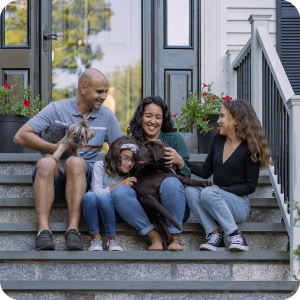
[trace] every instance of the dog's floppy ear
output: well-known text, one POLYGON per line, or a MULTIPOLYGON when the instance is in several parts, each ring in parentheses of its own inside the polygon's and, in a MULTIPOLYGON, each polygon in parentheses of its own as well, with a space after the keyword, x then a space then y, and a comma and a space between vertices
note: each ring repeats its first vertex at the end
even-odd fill
POLYGON ((165 148, 163 144, 159 143, 151 143, 153 144, 149 145, 149 149, 150 149, 153 155, 153 157, 155 161, 156 162, 161 159, 165 157, 165 148))
POLYGON ((95 132, 92 130, 88 129, 87 132, 87 140, 89 140, 93 138, 94 136, 95 138, 95 132))

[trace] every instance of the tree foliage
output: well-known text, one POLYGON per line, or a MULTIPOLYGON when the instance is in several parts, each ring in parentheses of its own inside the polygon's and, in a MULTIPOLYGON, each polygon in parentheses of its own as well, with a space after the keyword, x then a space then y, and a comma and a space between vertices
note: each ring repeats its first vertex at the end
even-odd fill
POLYGON ((27 23, 28 19, 27 12, 27 0, 17 0, 8 4, 5 8, 5 45, 27 45, 27 23))
POLYGON ((58 35, 58 40, 53 43, 53 49, 55 52, 55 56, 53 62, 52 61, 53 68, 59 68, 68 70, 70 73, 79 72, 83 70, 78 67, 89 68, 94 60, 101 60, 103 53, 100 46, 92 47, 92 39, 96 37, 97 34, 103 30, 110 30, 110 19, 112 12, 109 4, 102 0, 54 0, 52 10, 52 29, 54 33, 58 35))

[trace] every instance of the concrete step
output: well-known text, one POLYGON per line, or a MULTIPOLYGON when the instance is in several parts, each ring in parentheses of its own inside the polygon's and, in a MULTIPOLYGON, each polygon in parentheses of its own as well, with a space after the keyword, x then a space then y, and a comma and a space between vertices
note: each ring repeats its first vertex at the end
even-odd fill
POLYGON ((218 300, 237 299, 264 299, 281 300, 289 298, 293 289, 298 287, 297 283, 289 281, 225 281, 221 282, 209 281, 136 281, 132 282, 128 281, 89 281, 83 280, 78 283, 78 281, 32 281, 26 280, 17 282, 8 280, 1 283, 2 288, 10 297, 14 297, 14 299, 74 299, 78 300, 95 299, 115 300, 119 299, 152 300, 169 300, 173 299, 192 300, 203 300, 214 299, 218 300), (34 298, 20 298, 18 292, 13 293, 9 291, 29 291, 24 295, 33 296, 34 298), (69 293, 62 293, 63 298, 58 295, 53 293, 53 291, 64 291, 69 293), (38 296, 43 296, 43 298, 35 298, 38 296), (44 291, 48 292, 41 294, 44 291), (83 292, 90 292, 88 294, 83 292))
MULTIPOLYGON (((276 233, 278 234, 270 233, 243 233, 251 251, 287 251, 288 238, 287 234, 276 233)), ((0 251, 31 251, 35 250, 35 246, 36 232, 27 233, 23 232, 18 233, 12 232, 4 232, 0 234, 0 251)), ((117 232, 116 238, 125 251, 146 251, 150 245, 149 239, 133 233, 129 234, 117 232)), ((207 241, 204 234, 189 234, 183 232, 180 236, 180 241, 184 247, 184 251, 199 251, 199 246, 207 241)), ((53 237, 55 245, 55 249, 58 251, 65 251, 66 249, 65 237, 64 233, 53 233, 53 237)), ((91 236, 87 233, 81 233, 81 238, 82 238, 85 250, 88 250, 91 240, 91 236)), ((106 237, 102 227, 100 233, 104 242, 106 237)), ((225 237, 225 244, 228 250, 228 242, 225 237)))
MULTIPOLYGON (((260 232, 261 233, 286 233, 286 229, 284 223, 268 223, 264 224, 258 223, 242 223, 238 225, 241 231, 249 233, 249 232, 254 233, 260 232)), ((37 223, 0 223, 0 232, 36 232, 37 228, 37 223)), ((204 229, 200 224, 196 223, 183 223, 183 233, 199 233, 204 234, 204 229)), ((116 223, 116 231, 122 233, 137 233, 137 230, 130 225, 126 223, 116 223)), ((50 223, 49 226, 53 232, 64 232, 68 227, 68 223, 50 223)), ((88 232, 87 224, 80 224, 79 229, 83 232, 88 232)), ((100 224, 100 229, 103 229, 103 225, 100 224)))
MULTIPOLYGON (((19 207, 26 208, 33 208, 34 206, 34 202, 33 198, 0 198, 0 207, 11 208, 19 207)), ((266 208, 273 209, 278 208, 278 204, 276 198, 251 198, 250 201, 251 208, 256 208, 254 209, 262 208, 266 208)), ((54 208, 66 208, 68 204, 64 201, 62 202, 54 202, 53 207, 54 208)))
MULTIPOLYGON (((22 185, 20 186, 27 185, 32 185, 32 175, 31 177, 32 171, 30 175, 0 175, 0 185, 22 185)), ((269 176, 265 175, 261 175, 259 176, 258 185, 261 186, 272 184, 270 182, 269 176)), ((193 175, 192 178, 198 180, 212 180, 212 178, 207 179, 203 179, 199 177, 193 175)))
MULTIPOLYGON (((37 222, 37 218, 34 207, 34 200, 31 198, 0 198, 0 223, 11 222, 11 223, 22 222, 37 222)), ((248 219, 247 218, 246 222, 263 223, 261 222, 270 223, 281 223, 281 214, 278 205, 273 201, 277 199, 271 198, 269 199, 251 199, 251 208, 248 219)), ((68 222, 67 202, 61 202, 59 203, 54 203, 53 207, 50 214, 50 222, 68 222)), ((192 212, 187 223, 197 223, 197 219, 192 212)), ((83 216, 81 221, 84 222, 83 216)))
MULTIPOLYGON (((251 250, 276 251, 287 251, 288 238, 284 224, 266 224, 244 223, 239 225, 244 235, 251 250)), ((37 230, 37 224, 33 223, 0 223, 0 251, 31 251, 35 250, 35 242, 37 230)), ((117 234, 116 238, 125 251, 143 251, 148 249, 150 242, 146 236, 142 236, 132 227, 125 223, 117 223, 116 228, 117 234)), ((184 251, 198 251, 201 244, 206 242, 205 234, 200 224, 183 224, 183 231, 180 237, 180 241, 184 247, 184 251)), ((66 249, 65 238, 64 233, 68 227, 68 223, 50 223, 50 228, 52 229, 56 250, 62 251, 66 249)), ((80 230, 85 249, 87 251, 91 241, 91 237, 88 232, 86 224, 80 224, 80 230)), ((100 223, 100 231, 103 241, 106 239, 104 227, 100 223)), ((225 243, 228 249, 228 242, 225 236, 225 243)))
POLYGON ((289 264, 288 253, 270 253, 270 259, 267 259, 268 253, 261 255, 258 253, 241 255, 235 259, 229 259, 235 256, 227 253, 223 255, 219 253, 220 259, 213 259, 219 255, 216 254, 210 257, 208 254, 202 255, 201 251, 188 253, 174 254, 166 251, 160 254, 148 252, 109 253, 101 252, 91 254, 90 252, 71 253, 67 252, 57 253, 57 257, 55 260, 55 252, 51 252, 41 254, 34 252, 30 253, 16 252, 13 258, 10 253, 1 254, 0 273, 0 280, 51 280, 55 281, 68 280, 113 281, 154 281, 158 280, 163 281, 204 281, 208 280, 215 281, 280 281, 289 279, 289 274, 287 271, 289 264), (86 259, 90 254, 95 259, 86 259), (256 260, 255 254, 260 258, 256 260), (189 260, 187 256, 191 256, 189 260), (42 259, 35 259, 38 257, 42 259))
MULTIPOLYGON (((11 183, 6 185, 0 184, 0 198, 33 198, 33 192, 32 183, 28 183, 25 185, 16 185, 16 183, 12 184, 12 181, 10 180, 11 183)), ((272 197, 272 186, 270 185, 262 185, 257 187, 256 191, 252 194, 249 195, 250 198, 268 198, 272 197)), ((27 177, 26 182, 29 182, 29 179, 27 177)))
MULTIPOLYGON (((0 153, 0 164, 20 164, 25 163, 36 164, 38 160, 42 158, 42 156, 38 153, 0 153)), ((103 160, 105 156, 105 153, 99 153, 97 157, 97 160, 103 160)), ((197 153, 196 156, 194 157, 197 157, 197 153)), ((201 157, 200 155, 199 158, 201 157)))
MULTIPOLYGON (((19 207, 9 208, 1 207, 0 212, 0 223, 26 223, 37 222, 37 218, 36 213, 34 208, 25 208, 19 207)), ((279 209, 262 209, 251 209, 248 217, 246 222, 251 223, 281 223, 282 217, 279 209)), ((50 216, 50 222, 54 222, 63 223, 69 221, 68 211, 66 207, 60 208, 55 208, 55 207, 51 209, 50 216)), ((192 212, 187 222, 188 223, 197 223, 197 219, 192 212)), ((81 222, 85 222, 82 214, 81 222)))
POLYGON ((200 251, 190 251, 189 253, 164 251, 132 251, 128 252, 124 251, 120 252, 112 251, 62 251, 58 252, 54 251, 21 251, 17 252, 7 251, 0 251, 0 260, 1 262, 23 261, 21 262, 30 261, 49 261, 67 261, 71 262, 80 261, 105 261, 116 262, 120 261, 125 262, 137 262, 141 261, 146 262, 155 261, 184 263, 198 261, 210 263, 215 262, 219 263, 222 262, 279 262, 285 263, 289 262, 290 256, 289 251, 250 251, 238 252, 222 251, 218 252, 200 251))

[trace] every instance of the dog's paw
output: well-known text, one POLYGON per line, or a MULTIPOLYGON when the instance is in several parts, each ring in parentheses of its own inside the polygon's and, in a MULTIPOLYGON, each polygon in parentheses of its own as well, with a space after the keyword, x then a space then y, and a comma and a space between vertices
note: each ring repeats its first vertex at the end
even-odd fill
POLYGON ((203 183, 203 188, 208 186, 212 186, 213 184, 213 182, 209 181, 205 181, 201 182, 203 183))
POLYGON ((57 162, 59 159, 59 158, 52 155, 52 156, 49 157, 52 158, 57 162))

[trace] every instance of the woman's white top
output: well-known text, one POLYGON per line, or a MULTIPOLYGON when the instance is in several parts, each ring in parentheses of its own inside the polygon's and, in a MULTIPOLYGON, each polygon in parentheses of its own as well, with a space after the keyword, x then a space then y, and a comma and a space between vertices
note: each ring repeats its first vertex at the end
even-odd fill
POLYGON ((108 176, 106 172, 105 173, 104 165, 103 161, 97 161, 94 165, 92 178, 91 183, 91 187, 89 191, 89 192, 93 192, 99 197, 106 194, 111 194, 109 187, 125 179, 123 178, 125 177, 115 176, 117 175, 108 176))

